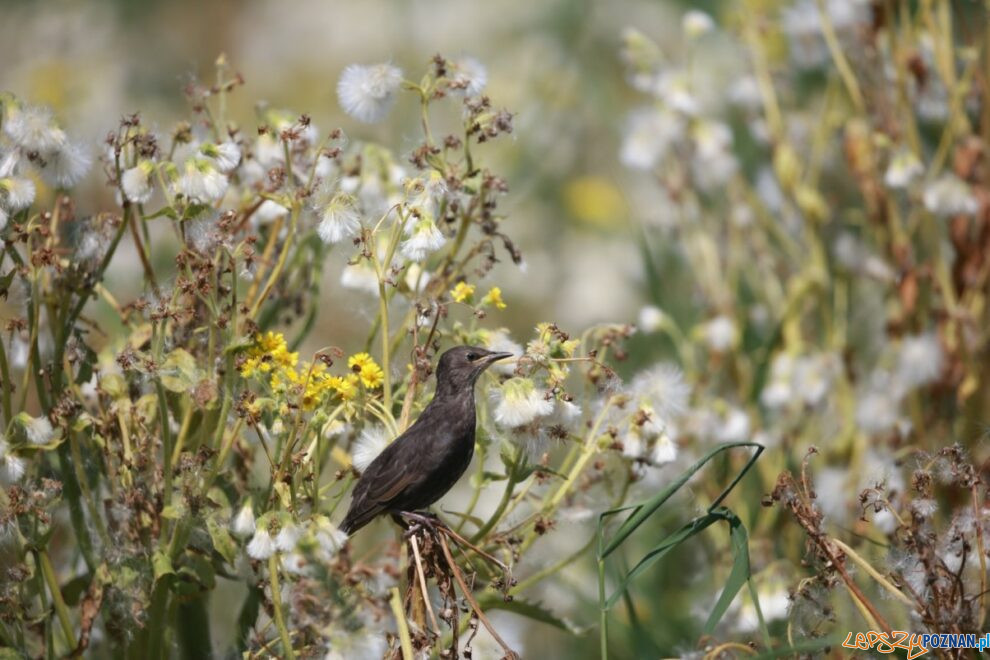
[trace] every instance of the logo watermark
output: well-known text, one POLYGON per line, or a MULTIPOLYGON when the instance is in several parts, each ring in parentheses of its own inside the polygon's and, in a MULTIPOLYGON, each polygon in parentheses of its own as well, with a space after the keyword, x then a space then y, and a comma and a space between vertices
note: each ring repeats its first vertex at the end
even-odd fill
POLYGON ((899 649, 907 651, 907 660, 912 660, 927 653, 933 648, 948 649, 976 649, 980 652, 990 648, 990 632, 980 636, 976 634, 922 634, 899 631, 883 632, 870 631, 853 633, 849 632, 841 647, 863 651, 873 649, 880 653, 889 654, 899 649))

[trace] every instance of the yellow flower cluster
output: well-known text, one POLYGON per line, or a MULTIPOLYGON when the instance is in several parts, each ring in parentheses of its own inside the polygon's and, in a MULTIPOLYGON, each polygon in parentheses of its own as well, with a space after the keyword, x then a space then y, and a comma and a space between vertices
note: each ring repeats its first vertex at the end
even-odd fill
POLYGON ((367 389, 375 389, 382 384, 384 377, 382 370, 366 352, 352 355, 348 362, 351 372, 341 376, 331 374, 323 362, 299 362, 298 353, 289 351, 284 336, 276 331, 257 336, 254 344, 247 352, 247 358, 240 368, 241 375, 246 378, 261 375, 268 375, 268 384, 273 393, 299 396, 299 406, 306 410, 314 410, 327 396, 335 394, 343 401, 350 401, 356 397, 362 384, 367 389))
POLYGON ((483 298, 481 302, 484 305, 489 304, 498 309, 505 309, 507 306, 502 297, 501 288, 496 286, 491 288, 487 294, 483 298))
POLYGON ((473 299, 473 295, 475 291, 475 286, 462 281, 456 284, 454 288, 450 292, 455 302, 461 303, 464 302, 470 303, 473 299))
POLYGON ((256 337, 255 344, 248 351, 248 358, 241 367, 240 371, 241 375, 247 378, 259 373, 264 374, 289 369, 294 369, 298 361, 298 353, 289 351, 284 336, 280 333, 270 332, 256 337))
MULTIPOLYGON (((473 304, 476 286, 462 281, 457 283, 450 293, 455 302, 473 304)), ((502 309, 506 308, 506 304, 503 299, 500 287, 495 286, 491 288, 479 302, 480 306, 490 305, 498 309, 502 309)))
POLYGON ((351 356, 348 361, 348 366, 354 375, 358 376, 362 384, 369 389, 375 389, 383 384, 384 374, 382 370, 369 354, 361 352, 351 356))

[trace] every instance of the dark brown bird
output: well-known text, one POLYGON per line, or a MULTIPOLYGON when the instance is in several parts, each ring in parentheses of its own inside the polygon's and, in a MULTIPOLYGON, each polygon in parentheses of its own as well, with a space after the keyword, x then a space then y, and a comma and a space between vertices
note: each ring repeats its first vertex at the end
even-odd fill
POLYGON ((459 346, 446 351, 440 358, 436 373, 437 384, 434 398, 411 427, 391 443, 374 459, 361 476, 353 492, 349 509, 340 529, 350 535, 381 514, 411 513, 430 506, 448 492, 468 468, 474 452, 476 418, 474 386, 481 373, 496 361, 509 357, 512 353, 498 353, 477 347, 459 346))

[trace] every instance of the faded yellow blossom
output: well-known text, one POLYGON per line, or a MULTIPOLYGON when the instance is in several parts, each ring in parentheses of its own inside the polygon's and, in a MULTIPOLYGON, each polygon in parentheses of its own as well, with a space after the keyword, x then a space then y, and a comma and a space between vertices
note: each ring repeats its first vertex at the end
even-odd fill
POLYGON ((507 306, 502 297, 501 288, 496 286, 491 288, 482 300, 482 304, 488 304, 492 305, 498 309, 505 309, 507 306))
POLYGON ((455 302, 471 302, 475 291, 475 286, 462 281, 457 283, 457 284, 450 292, 455 302))

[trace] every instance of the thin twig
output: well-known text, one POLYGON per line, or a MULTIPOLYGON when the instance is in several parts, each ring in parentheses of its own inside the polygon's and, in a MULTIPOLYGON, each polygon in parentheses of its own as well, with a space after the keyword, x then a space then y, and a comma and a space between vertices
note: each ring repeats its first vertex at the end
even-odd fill
POLYGON ((410 541, 413 551, 418 579, 422 593, 424 603, 430 619, 434 633, 439 636, 440 630, 434 611, 430 602, 425 575, 422 565, 418 544, 418 539, 416 535, 410 536, 410 541))
POLYGON ((497 642, 511 659, 518 660, 520 656, 508 646, 506 642, 500 637, 474 598, 452 556, 446 541, 443 535, 439 535, 438 539, 451 572, 460 586, 465 598, 469 603, 477 615, 479 619, 497 642))

